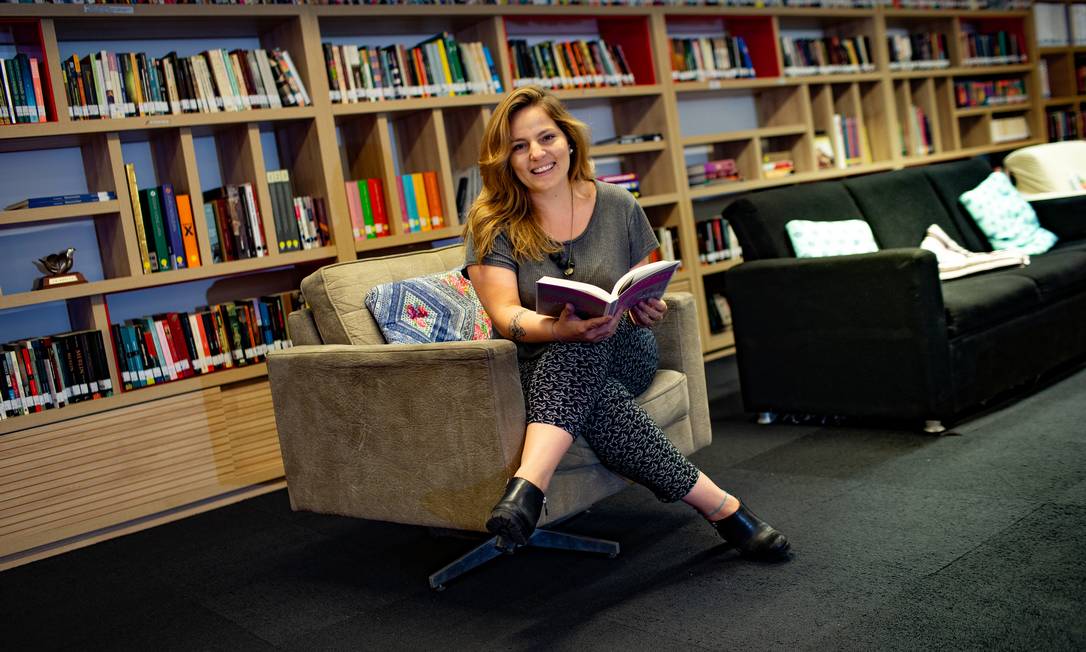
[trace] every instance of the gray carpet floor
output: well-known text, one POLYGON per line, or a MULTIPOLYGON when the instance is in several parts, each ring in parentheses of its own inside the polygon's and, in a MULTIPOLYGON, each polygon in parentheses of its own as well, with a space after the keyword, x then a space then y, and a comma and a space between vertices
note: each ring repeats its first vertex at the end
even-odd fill
POLYGON ((434 593, 427 587, 426 575, 474 546, 471 540, 435 536, 419 528, 291 512, 284 491, 0 573, 0 643, 5 649, 220 650, 313 649, 380 650, 416 649, 491 650, 1083 650, 1086 642, 1086 369, 1073 370, 1051 384, 958 424, 943 438, 890 426, 756 425, 741 410, 733 361, 709 364, 715 442, 692 458, 700 467, 790 536, 796 553, 792 562, 766 565, 740 560, 695 514, 680 505, 661 505, 643 488, 632 487, 563 525, 564 530, 621 541, 622 555, 613 559, 531 548, 494 561, 434 593))

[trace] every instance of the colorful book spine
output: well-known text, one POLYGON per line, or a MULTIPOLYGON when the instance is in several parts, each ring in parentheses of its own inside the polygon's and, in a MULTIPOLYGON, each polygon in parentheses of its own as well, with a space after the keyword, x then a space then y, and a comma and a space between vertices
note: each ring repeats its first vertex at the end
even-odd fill
POLYGON ((129 194, 133 212, 139 250, 144 274, 158 270, 157 252, 152 258, 152 250, 149 245, 146 228, 146 223, 143 217, 139 192, 137 186, 134 164, 125 164, 126 175, 128 183, 129 194))
POLYGON ((177 204, 173 189, 172 184, 166 183, 160 187, 160 196, 171 266, 174 269, 182 269, 187 267, 187 258, 185 254, 184 243, 179 215, 177 208, 177 204))

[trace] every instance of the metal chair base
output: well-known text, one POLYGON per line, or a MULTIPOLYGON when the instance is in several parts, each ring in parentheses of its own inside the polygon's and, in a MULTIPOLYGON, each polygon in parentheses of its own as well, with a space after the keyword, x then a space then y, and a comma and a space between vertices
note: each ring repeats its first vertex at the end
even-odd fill
MULTIPOLYGON (((429 576, 430 588, 440 591, 446 588, 446 583, 475 568, 503 554, 513 554, 520 546, 497 535, 485 541, 464 555, 429 576)), ((604 554, 611 558, 617 557, 621 549, 618 542, 581 536, 542 529, 536 529, 525 546, 604 554)))

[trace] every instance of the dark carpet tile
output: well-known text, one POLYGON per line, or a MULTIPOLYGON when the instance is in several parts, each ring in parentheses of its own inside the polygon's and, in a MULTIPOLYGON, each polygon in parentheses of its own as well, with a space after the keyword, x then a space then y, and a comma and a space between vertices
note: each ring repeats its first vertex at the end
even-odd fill
POLYGON ((1006 649, 1080 650, 1086 648, 1086 620, 1082 616, 1082 601, 1086 585, 1086 556, 1082 555, 1081 542, 1086 535, 1086 508, 1044 504, 943 568, 917 580, 875 608, 862 611, 845 627, 823 634, 809 649, 1006 649))

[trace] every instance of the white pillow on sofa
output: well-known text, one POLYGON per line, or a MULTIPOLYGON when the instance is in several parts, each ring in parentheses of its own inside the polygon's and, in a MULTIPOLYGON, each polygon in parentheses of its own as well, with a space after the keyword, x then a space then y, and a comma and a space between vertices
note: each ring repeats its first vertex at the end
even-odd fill
POLYGON ((1006 174, 1000 171, 994 171, 977 187, 962 194, 959 199, 995 250, 1014 249, 1032 255, 1044 253, 1053 247, 1058 239, 1055 234, 1041 227, 1035 211, 1012 184, 1006 174))
POLYGON ((790 220, 785 226, 797 258, 833 256, 877 252, 878 248, 869 224, 865 220, 854 219, 839 221, 822 221, 790 220))

